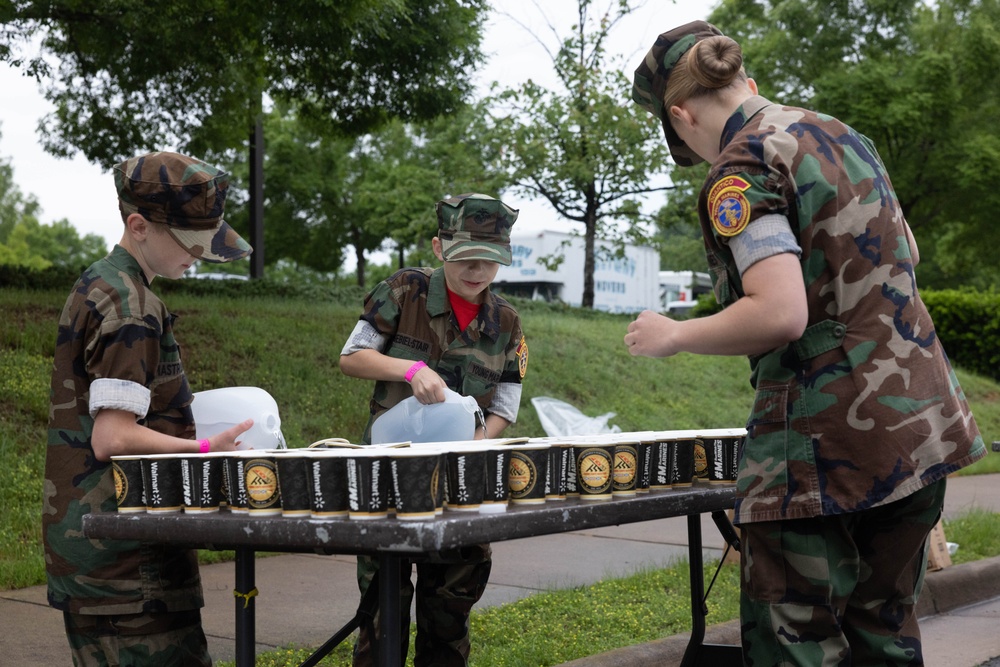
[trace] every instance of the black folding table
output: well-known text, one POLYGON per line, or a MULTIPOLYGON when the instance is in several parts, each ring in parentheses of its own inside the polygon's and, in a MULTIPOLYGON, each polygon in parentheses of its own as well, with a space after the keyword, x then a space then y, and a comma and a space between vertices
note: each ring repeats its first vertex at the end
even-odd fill
MULTIPOLYGON (((407 521, 391 518, 368 520, 294 518, 279 516, 254 516, 226 511, 210 514, 97 514, 84 516, 84 534, 89 537, 158 542, 208 549, 235 549, 235 594, 236 663, 238 667, 251 667, 255 660, 255 585, 254 560, 256 551, 307 552, 326 554, 369 554, 379 559, 378 608, 382 610, 377 655, 379 665, 394 666, 401 664, 400 647, 401 628, 399 620, 400 560, 463 546, 680 516, 687 516, 692 616, 692 632, 681 666, 686 667, 740 665, 740 646, 704 644, 706 611, 700 514, 711 513, 730 545, 737 540, 724 512, 734 506, 735 485, 696 483, 693 487, 659 490, 611 500, 582 500, 575 498, 535 505, 512 505, 503 513, 446 512, 427 521, 407 521)), ((364 603, 355 618, 324 644, 322 650, 327 652, 365 620, 364 603)), ((312 657, 305 664, 314 664, 312 657)))

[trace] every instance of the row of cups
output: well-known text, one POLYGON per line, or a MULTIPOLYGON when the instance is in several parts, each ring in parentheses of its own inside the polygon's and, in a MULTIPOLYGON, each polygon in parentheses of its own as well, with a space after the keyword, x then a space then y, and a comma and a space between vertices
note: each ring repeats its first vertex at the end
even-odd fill
POLYGON ((447 510, 489 512, 505 511, 509 504, 535 504, 575 497, 596 501, 691 485, 696 480, 719 484, 734 482, 740 447, 746 432, 743 428, 691 431, 636 432, 565 438, 526 438, 434 443, 400 443, 362 447, 337 439, 323 440, 307 448, 199 454, 174 454, 112 457, 119 512, 216 512, 223 508, 239 513, 325 518, 374 519, 394 514, 398 520, 429 519, 447 510))

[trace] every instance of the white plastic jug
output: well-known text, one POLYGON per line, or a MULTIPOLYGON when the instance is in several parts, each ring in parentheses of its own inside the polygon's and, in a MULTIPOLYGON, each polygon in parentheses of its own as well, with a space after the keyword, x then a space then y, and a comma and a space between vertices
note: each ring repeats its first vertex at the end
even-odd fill
POLYGON ((280 421, 277 404, 273 397, 263 389, 255 387, 239 386, 221 388, 194 393, 192 405, 196 428, 196 439, 208 438, 249 418, 254 420, 253 426, 239 437, 238 450, 255 449, 285 449, 286 444, 280 429, 280 421))
POLYGON ((444 402, 425 405, 419 403, 415 397, 411 396, 380 415, 372 425, 371 436, 372 444, 379 444, 408 441, 413 442, 446 442, 460 440, 470 440, 475 437, 476 415, 481 413, 476 400, 472 397, 466 397, 446 388, 444 402))

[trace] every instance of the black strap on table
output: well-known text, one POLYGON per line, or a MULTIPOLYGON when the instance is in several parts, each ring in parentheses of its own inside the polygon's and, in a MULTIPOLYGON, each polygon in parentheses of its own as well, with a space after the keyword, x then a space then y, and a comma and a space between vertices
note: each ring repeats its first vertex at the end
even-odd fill
POLYGON ((725 512, 721 511, 714 511, 711 514, 713 520, 716 524, 725 542, 737 553, 741 551, 741 545, 739 537, 732 523, 725 512))

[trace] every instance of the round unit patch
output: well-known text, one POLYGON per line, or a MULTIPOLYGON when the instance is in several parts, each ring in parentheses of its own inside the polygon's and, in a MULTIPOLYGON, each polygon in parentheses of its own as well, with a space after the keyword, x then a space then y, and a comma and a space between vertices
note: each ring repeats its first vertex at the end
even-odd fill
POLYGON ((528 346, 525 338, 523 335, 515 351, 518 361, 518 368, 521 379, 525 376, 528 362, 528 346))
POLYGON ((713 186, 708 196, 707 209, 714 229, 720 236, 731 237, 737 235, 745 229, 750 220, 750 204, 744 192, 752 186, 749 182, 737 176, 730 176, 719 181, 713 186))

